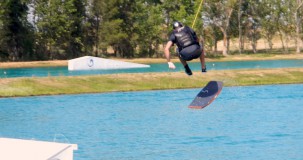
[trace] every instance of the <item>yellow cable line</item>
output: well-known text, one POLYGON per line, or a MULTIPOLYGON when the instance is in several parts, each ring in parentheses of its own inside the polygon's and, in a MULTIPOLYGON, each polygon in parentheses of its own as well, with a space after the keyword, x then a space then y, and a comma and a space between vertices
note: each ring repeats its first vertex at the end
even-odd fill
POLYGON ((202 6, 204 0, 201 0, 200 5, 199 3, 199 7, 195 16, 195 18, 192 25, 192 28, 194 28, 195 23, 198 16, 200 10, 202 6))

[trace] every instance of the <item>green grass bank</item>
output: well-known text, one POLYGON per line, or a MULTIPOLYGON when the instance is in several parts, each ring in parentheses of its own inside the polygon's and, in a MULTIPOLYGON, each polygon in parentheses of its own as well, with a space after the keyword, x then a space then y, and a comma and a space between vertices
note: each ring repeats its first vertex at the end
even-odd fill
POLYGON ((156 73, 117 74, 107 75, 84 76, 66 77, 65 76, 59 77, 47 77, 39 78, 35 77, 27 78, 4 78, 0 79, 0 97, 13 97, 28 96, 49 95, 70 94, 95 93, 129 91, 156 90, 190 88, 202 88, 209 80, 219 80, 224 82, 224 86, 237 86, 256 85, 279 84, 303 83, 303 68, 286 68, 284 69, 261 69, 239 70, 228 70, 210 71, 205 74, 198 72, 194 72, 192 76, 188 76, 182 72, 156 73))

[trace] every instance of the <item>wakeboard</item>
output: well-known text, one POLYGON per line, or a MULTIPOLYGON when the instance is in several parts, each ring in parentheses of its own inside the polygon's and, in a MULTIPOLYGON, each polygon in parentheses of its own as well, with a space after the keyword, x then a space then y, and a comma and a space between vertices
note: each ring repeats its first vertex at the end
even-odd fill
POLYGON ((202 109, 204 108, 214 101, 220 93, 223 87, 223 82, 219 81, 210 81, 197 95, 195 98, 188 107, 190 108, 197 109, 202 109))

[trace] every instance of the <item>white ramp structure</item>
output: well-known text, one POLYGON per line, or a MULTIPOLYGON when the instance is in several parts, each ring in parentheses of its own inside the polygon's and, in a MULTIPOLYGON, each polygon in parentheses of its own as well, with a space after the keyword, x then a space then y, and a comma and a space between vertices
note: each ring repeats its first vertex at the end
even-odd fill
POLYGON ((83 56, 85 57, 82 57, 74 59, 68 61, 68 70, 72 71, 75 70, 96 70, 105 69, 103 70, 110 69, 118 69, 137 68, 149 68, 150 66, 148 65, 126 62, 115 60, 106 59, 97 57, 87 56, 83 56))
POLYGON ((31 140, 12 139, 10 138, 0 138, 0 160, 73 160, 73 151, 78 149, 77 145, 75 144, 68 144, 51 142, 47 142, 31 140))

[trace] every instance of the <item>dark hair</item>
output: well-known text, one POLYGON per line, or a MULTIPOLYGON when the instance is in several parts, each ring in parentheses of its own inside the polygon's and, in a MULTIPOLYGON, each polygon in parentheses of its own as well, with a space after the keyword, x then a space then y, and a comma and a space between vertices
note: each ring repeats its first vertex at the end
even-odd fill
POLYGON ((174 22, 173 23, 173 29, 179 28, 184 26, 183 25, 181 22, 177 21, 176 21, 174 22))

